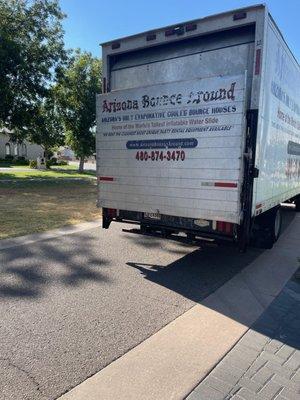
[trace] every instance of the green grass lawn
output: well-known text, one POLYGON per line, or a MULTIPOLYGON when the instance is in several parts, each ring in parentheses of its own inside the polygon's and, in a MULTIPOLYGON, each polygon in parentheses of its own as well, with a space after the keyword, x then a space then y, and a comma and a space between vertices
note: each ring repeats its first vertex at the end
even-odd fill
MULTIPOLYGON (((44 180, 29 180, 27 175, 20 175, 16 172, 17 176, 22 176, 15 180, 7 181, 3 181, 0 186, 0 239, 28 234, 58 228, 65 225, 74 224, 85 221, 95 220, 101 216, 101 212, 96 206, 96 195, 97 189, 95 179, 88 179, 77 181, 73 181, 62 179, 67 175, 64 173, 60 173, 61 180, 46 179, 44 180)), ((55 172, 51 171, 44 172, 51 178, 55 172)), ((36 176, 44 171, 33 171, 38 173, 36 176)))
POLYGON ((69 170, 73 170, 77 171, 78 169, 79 168, 75 165, 71 165, 67 164, 69 165, 58 166, 60 165, 55 165, 51 166, 51 169, 55 169, 53 170, 60 169, 69 170))
POLYGON ((36 178, 41 179, 53 179, 70 178, 74 178, 91 179, 96 175, 95 171, 85 171, 82 173, 78 173, 78 171, 74 169, 67 169, 63 167, 57 168, 52 168, 49 170, 42 170, 32 169, 25 167, 12 167, 11 169, 3 171, 0 170, 0 180, 10 180, 8 179, 17 180, 32 179, 36 178), (22 170, 18 169, 22 168, 22 170))

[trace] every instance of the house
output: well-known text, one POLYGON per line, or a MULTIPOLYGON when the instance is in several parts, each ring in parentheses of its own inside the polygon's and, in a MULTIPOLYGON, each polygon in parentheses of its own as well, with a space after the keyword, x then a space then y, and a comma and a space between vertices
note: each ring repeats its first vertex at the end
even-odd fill
MULTIPOLYGON (((59 160, 71 161, 76 162, 79 160, 76 156, 74 152, 70 147, 66 146, 61 146, 55 153, 54 151, 54 156, 59 160)), ((85 158, 85 162, 91 163, 92 164, 96 164, 96 154, 93 155, 85 158)))
POLYGON ((54 156, 61 160, 70 161, 75 161, 76 159, 76 157, 73 151, 67 146, 61 146, 55 153, 54 151, 54 156))
POLYGON ((6 156, 23 157, 29 160, 36 160, 40 156, 44 156, 44 151, 42 146, 28 142, 26 139, 22 143, 18 143, 11 141, 7 131, 5 128, 0 131, 0 159, 5 159, 6 156))

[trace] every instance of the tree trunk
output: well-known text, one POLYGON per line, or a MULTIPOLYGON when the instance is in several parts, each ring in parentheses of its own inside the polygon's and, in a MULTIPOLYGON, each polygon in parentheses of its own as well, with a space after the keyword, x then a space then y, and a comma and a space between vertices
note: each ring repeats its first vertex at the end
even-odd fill
POLYGON ((44 150, 43 153, 42 157, 45 159, 46 162, 47 158, 47 150, 44 146, 43 149, 44 150))
POLYGON ((50 152, 49 148, 45 147, 44 148, 44 156, 45 162, 49 160, 50 158, 50 152))
POLYGON ((84 157, 80 157, 79 164, 79 171, 81 174, 84 170, 84 157))

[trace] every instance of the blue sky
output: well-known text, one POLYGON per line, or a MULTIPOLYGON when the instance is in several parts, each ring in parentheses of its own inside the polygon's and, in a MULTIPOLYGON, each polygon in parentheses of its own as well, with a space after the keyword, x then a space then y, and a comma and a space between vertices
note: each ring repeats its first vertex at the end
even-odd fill
MULTIPOLYGON (((163 26, 198 18, 228 10, 255 4, 254 1, 240 0, 108 0, 60 0, 61 7, 68 16, 64 23, 66 47, 79 48, 92 52, 96 57, 101 55, 99 43, 163 26)), ((267 5, 290 47, 300 63, 300 0, 266 0, 267 5)))

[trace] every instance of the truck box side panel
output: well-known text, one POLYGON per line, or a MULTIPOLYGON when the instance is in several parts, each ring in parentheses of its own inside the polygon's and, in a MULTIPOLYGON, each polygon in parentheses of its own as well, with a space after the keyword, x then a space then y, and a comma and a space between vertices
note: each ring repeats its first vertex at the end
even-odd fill
POLYGON ((300 193, 300 68, 271 19, 269 19, 267 27, 264 73, 262 83, 262 100, 259 115, 256 157, 256 165, 259 169, 259 177, 255 180, 253 210, 253 215, 269 209, 284 201, 293 197, 300 193))

